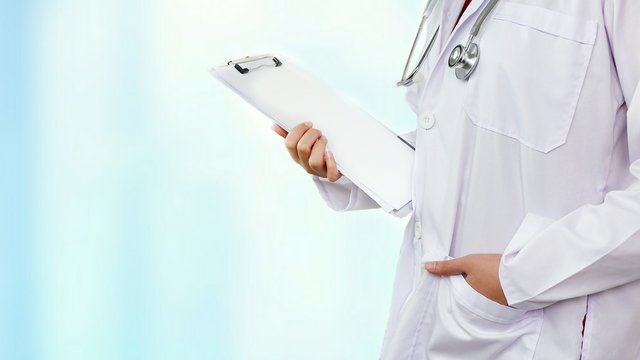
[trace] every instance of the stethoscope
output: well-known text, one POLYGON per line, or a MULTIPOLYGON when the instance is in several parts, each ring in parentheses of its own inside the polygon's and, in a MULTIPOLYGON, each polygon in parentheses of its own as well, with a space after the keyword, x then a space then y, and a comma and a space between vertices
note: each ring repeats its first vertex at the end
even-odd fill
MULTIPOLYGON (((477 67, 480 55, 480 50, 478 44, 474 42, 486 19, 491 12, 495 7, 499 0, 489 0, 488 4, 483 10, 474 24, 472 28, 466 45, 458 44, 452 51, 448 60, 448 67, 455 69, 455 76, 461 80, 468 80, 477 67)), ((431 17, 438 0, 429 0, 424 13, 403 72, 402 80, 396 86, 408 86, 412 84, 415 76, 432 50, 440 30, 439 25, 426 48, 412 72, 407 76, 410 63, 421 33, 427 21, 431 17)))

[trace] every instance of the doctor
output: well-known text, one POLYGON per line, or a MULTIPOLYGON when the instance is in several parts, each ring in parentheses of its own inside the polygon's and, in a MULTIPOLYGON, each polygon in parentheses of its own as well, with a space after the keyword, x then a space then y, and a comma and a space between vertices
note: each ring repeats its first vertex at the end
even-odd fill
MULTIPOLYGON (((407 101, 416 114, 417 129, 409 135, 415 145, 413 214, 407 226, 398 264, 393 297, 381 359, 448 359, 515 360, 540 359, 627 360, 640 359, 640 102, 640 39, 636 23, 640 17, 640 0, 497 0, 441 0, 432 5, 424 29, 435 36, 430 50, 408 84, 407 101), (470 64, 455 64, 454 48, 460 44, 466 52, 473 41, 480 50, 477 65, 466 79, 459 69, 470 64)), ((289 133, 275 126, 292 158, 313 176, 319 191, 330 207, 343 211, 377 207, 376 203, 337 171, 333 154, 324 152, 328 140, 310 123, 302 123, 289 133)))

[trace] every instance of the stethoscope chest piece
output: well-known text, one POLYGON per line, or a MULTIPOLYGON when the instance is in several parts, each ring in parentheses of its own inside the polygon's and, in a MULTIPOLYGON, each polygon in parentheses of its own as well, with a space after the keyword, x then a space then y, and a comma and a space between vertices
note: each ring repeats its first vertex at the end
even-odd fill
POLYGON ((451 52, 448 62, 449 67, 454 68, 456 77, 461 80, 467 80, 474 72, 478 64, 480 53, 479 47, 475 42, 470 42, 467 46, 457 45, 451 52))

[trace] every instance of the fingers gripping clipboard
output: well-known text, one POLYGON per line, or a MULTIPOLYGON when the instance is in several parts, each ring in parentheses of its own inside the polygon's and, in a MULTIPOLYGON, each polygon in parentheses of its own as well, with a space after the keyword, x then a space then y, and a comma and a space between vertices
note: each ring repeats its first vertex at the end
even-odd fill
POLYGON ((411 146, 363 110, 337 94, 320 80, 283 58, 270 55, 264 55, 232 61, 212 69, 212 75, 260 111, 288 131, 301 122, 310 121, 327 137, 330 149, 334 153, 338 168, 344 175, 380 205, 386 212, 395 213, 404 208, 411 202, 411 182, 413 166, 414 151, 411 146))

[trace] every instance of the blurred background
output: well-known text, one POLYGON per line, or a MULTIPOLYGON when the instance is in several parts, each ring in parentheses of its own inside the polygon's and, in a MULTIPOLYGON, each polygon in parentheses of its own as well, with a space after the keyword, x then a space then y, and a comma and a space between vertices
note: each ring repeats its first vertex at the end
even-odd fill
POLYGON ((423 1, 347 1, 297 2, 277 0, 24 0, 0 2, 0 355, 0 359, 281 359, 377 359, 383 335, 404 222, 378 210, 336 214, 325 206, 308 175, 291 162, 268 120, 209 75, 208 68, 241 56, 272 52, 294 60, 323 78, 400 134, 414 128, 413 115, 404 102, 404 91, 393 86, 400 75, 424 5, 423 1))

